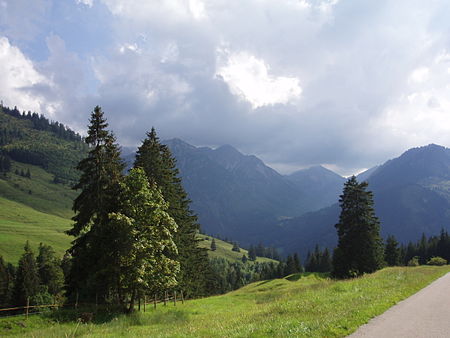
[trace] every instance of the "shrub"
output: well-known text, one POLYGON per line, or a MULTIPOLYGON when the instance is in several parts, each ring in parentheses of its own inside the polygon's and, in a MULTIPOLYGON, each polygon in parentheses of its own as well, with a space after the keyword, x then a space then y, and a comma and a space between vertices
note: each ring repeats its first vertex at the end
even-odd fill
POLYGON ((428 260, 427 265, 433 265, 442 266, 447 264, 447 262, 444 258, 440 257, 432 257, 432 258, 428 260))
POLYGON ((420 265, 419 261, 419 257, 417 256, 413 257, 410 261, 409 260, 407 265, 410 266, 418 266, 420 265))

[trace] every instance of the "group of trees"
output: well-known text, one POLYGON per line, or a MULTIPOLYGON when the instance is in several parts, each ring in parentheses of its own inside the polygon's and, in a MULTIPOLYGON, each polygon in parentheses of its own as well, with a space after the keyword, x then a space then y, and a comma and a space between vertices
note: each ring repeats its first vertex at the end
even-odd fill
POLYGON ((251 245, 248 250, 249 258, 251 260, 255 260, 257 256, 260 257, 264 257, 280 261, 282 259, 276 248, 272 247, 264 247, 262 243, 259 243, 257 246, 251 245))
MULTIPOLYGON (((32 113, 29 111, 20 113, 16 106, 12 109, 2 106, 1 104, 0 109, 4 113, 19 119, 32 121, 31 122, 34 129, 39 130, 48 131, 53 133, 59 137, 68 140, 77 141, 81 141, 82 137, 77 133, 73 131, 69 128, 63 124, 56 121, 51 121, 47 119, 44 115, 40 115, 36 113, 32 113)), ((0 140, 2 139, 2 135, 0 132, 0 140)))
POLYGON ((28 242, 26 242, 23 253, 20 259, 17 268, 10 263, 6 264, 0 255, 0 307, 13 306, 22 306, 27 304, 27 301, 31 305, 54 304, 55 301, 59 301, 62 296, 64 285, 64 274, 63 269, 64 261, 62 261, 56 256, 54 251, 50 246, 40 243, 37 256, 36 258, 28 242))
POLYGON ((317 244, 313 252, 308 252, 307 257, 305 263, 305 271, 310 272, 328 272, 332 271, 332 256, 328 248, 321 250, 317 244))
POLYGON ((414 243, 410 242, 406 245, 399 245, 394 236, 388 236, 385 247, 385 260, 387 265, 391 266, 411 264, 412 259, 413 260, 417 261, 417 264, 426 264, 434 257, 440 257, 449 263, 450 259, 450 237, 447 231, 446 232, 443 228, 439 236, 432 236, 428 238, 424 233, 421 238, 421 239, 414 243))
POLYGON ((88 134, 85 140, 90 150, 87 157, 79 163, 78 168, 81 172, 80 180, 74 188, 81 192, 74 202, 74 226, 67 232, 75 238, 69 251, 72 256, 72 263, 68 281, 69 296, 79 292, 80 296, 89 301, 95 297, 105 302, 114 302, 123 308, 133 309, 136 297, 145 293, 152 293, 163 290, 180 288, 189 296, 197 296, 207 294, 207 278, 209 266, 206 250, 198 247, 197 235, 199 227, 195 216, 189 208, 189 201, 179 178, 174 159, 167 146, 160 143, 153 128, 138 150, 133 168, 128 175, 123 175, 124 167, 113 133, 107 130, 108 125, 100 107, 96 107, 91 116, 88 134))

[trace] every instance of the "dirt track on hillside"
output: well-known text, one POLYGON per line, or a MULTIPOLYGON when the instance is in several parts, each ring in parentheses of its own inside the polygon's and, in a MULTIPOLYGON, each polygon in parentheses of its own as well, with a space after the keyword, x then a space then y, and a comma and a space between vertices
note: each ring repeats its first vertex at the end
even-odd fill
POLYGON ((432 283, 412 296, 394 306, 381 315, 372 319, 368 324, 362 326, 353 334, 349 336, 353 338, 360 337, 373 337, 380 338, 425 337, 429 338, 442 337, 450 337, 450 273, 447 274, 432 283))

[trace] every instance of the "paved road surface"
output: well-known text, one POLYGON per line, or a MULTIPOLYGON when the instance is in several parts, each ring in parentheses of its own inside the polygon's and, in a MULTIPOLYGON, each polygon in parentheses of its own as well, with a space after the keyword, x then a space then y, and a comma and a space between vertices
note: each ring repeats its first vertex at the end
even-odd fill
POLYGON ((447 274, 412 296, 394 306, 381 315, 372 319, 368 324, 362 326, 353 334, 349 336, 353 338, 360 337, 388 338, 417 337, 435 338, 440 337, 450 337, 450 273, 447 274))

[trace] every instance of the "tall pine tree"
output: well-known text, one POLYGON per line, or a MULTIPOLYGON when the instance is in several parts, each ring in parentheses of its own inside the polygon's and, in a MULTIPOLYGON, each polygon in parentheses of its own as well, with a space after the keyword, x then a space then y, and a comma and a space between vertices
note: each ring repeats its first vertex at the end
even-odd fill
POLYGON ((33 299, 39 292, 39 278, 38 271, 34 254, 30 246, 28 241, 27 241, 24 248, 24 252, 19 261, 14 284, 13 299, 13 305, 24 305, 27 303, 27 299, 30 299, 30 304, 33 304, 33 299))
POLYGON ((91 300, 98 296, 103 299, 107 297, 116 296, 120 283, 117 266, 119 258, 118 253, 122 241, 110 228, 109 214, 118 210, 121 196, 120 186, 123 176, 124 164, 120 157, 120 150, 112 133, 106 129, 108 125, 101 108, 97 106, 92 113, 88 130, 88 136, 84 139, 90 150, 86 158, 81 161, 76 168, 82 172, 79 181, 73 188, 80 191, 80 195, 74 200, 73 209, 75 213, 73 227, 67 233, 76 237, 69 251, 73 258, 69 278, 69 291, 82 291, 81 296, 91 300))
POLYGON ((187 294, 191 296, 199 296, 207 294, 208 275, 210 274, 210 268, 206 250, 199 247, 197 236, 199 229, 197 218, 190 209, 190 202, 184 189, 182 186, 175 160, 167 146, 161 143, 153 127, 151 132, 147 133, 147 137, 138 149, 134 166, 143 168, 147 176, 150 183, 154 183, 161 189, 164 199, 169 205, 168 213, 175 221, 178 226, 178 231, 174 237, 175 243, 178 249, 178 256, 174 258, 180 262, 180 266, 179 287, 187 294))
POLYGON ((373 196, 371 192, 366 190, 368 186, 367 182, 358 183, 354 175, 345 183, 343 193, 340 197, 341 212, 339 222, 335 225, 338 233, 338 245, 334 252, 333 263, 333 274, 335 277, 342 278, 354 277, 366 273, 373 272, 381 268, 383 264, 383 246, 380 234, 380 225, 373 208, 373 196))
POLYGON ((390 266, 396 266, 400 265, 400 251, 399 244, 393 235, 389 235, 386 241, 385 252, 385 259, 386 263, 390 266))

